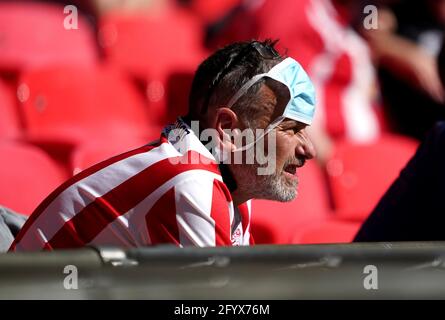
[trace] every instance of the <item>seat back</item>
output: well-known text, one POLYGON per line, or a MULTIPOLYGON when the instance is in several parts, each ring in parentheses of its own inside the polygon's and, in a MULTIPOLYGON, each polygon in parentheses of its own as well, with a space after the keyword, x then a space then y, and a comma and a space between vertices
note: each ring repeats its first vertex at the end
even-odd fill
POLYGON ((64 7, 59 5, 28 2, 10 1, 0 3, 0 70, 11 71, 17 71, 25 69, 55 64, 65 64, 86 65, 90 66, 97 63, 98 56, 93 29, 83 16, 79 15, 77 29, 64 29, 64 19, 69 15, 64 13, 64 7))
POLYGON ((332 193, 335 210, 335 215, 337 218, 355 221, 364 221, 378 201, 391 184, 399 174, 402 169, 415 152, 418 143, 410 139, 394 135, 384 135, 378 141, 368 144, 357 144, 346 142, 337 144, 333 156, 327 163, 327 168, 328 178, 332 193))
POLYGON ((293 234, 291 242, 295 244, 316 244, 339 243, 348 243, 352 242, 361 225, 362 224, 358 222, 342 221, 331 219, 324 221, 320 221, 304 228, 305 229, 299 230, 293 234))
POLYGON ((16 98, 12 89, 7 84, 0 80, 0 140, 5 139, 14 138, 19 136, 21 130, 20 125, 16 101, 16 98))
POLYGON ((112 157, 136 148, 138 148, 159 138, 161 133, 161 128, 157 127, 153 127, 147 134, 145 138, 139 137, 130 137, 109 141, 109 143, 105 143, 102 141, 89 141, 79 146, 74 150, 71 161, 71 166, 73 174, 76 174, 85 169, 93 165, 112 157))
MULTIPOLYGON (((109 63, 125 71, 140 80, 146 100, 152 111, 152 116, 158 119, 158 123, 162 123, 187 109, 189 88, 185 90, 175 90, 172 94, 181 96, 180 101, 185 101, 185 105, 173 106, 175 110, 179 108, 178 112, 168 108, 168 103, 171 87, 183 87, 183 79, 192 78, 198 66, 207 55, 202 45, 203 39, 203 28, 191 14, 186 11, 168 8, 159 13, 132 15, 124 15, 116 13, 106 14, 99 23, 100 42, 104 50, 105 56, 109 63), (186 75, 177 79, 174 74, 186 75), (172 83, 175 79, 179 80, 177 85, 172 83), (176 115, 171 115, 172 111, 176 115)), ((189 80, 185 87, 189 87, 189 80)))
POLYGON ((30 215, 36 206, 68 177, 62 168, 44 152, 34 146, 9 142, 0 143, 0 204, 10 208, 19 213, 30 215))
POLYGON ((90 68, 83 68, 82 67, 52 67, 26 72, 20 80, 18 92, 27 133, 30 137, 46 139, 86 141, 99 137, 114 137, 143 134, 149 128, 150 116, 142 98, 127 77, 116 70, 104 67, 90 68))

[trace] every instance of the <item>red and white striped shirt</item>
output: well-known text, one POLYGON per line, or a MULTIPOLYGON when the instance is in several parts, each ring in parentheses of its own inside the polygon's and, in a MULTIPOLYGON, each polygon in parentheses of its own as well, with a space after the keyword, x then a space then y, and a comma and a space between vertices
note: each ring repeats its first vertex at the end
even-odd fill
POLYGON ((164 128, 160 139, 150 144, 109 159, 87 169, 68 180, 43 201, 29 218, 11 246, 10 251, 33 251, 45 249, 77 248, 89 245, 108 245, 124 247, 135 247, 167 243, 171 243, 180 246, 192 246, 249 245, 253 242, 250 232, 250 201, 235 208, 228 188, 224 182, 215 159, 189 127, 179 119, 175 125, 164 128), (180 133, 176 141, 169 141, 168 134, 173 129, 180 133))

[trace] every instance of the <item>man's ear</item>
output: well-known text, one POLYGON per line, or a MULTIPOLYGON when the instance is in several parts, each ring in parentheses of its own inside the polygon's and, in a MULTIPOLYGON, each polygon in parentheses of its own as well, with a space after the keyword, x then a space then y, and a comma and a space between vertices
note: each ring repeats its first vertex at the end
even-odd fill
POLYGON ((224 150, 231 151, 235 151, 236 147, 233 140, 233 134, 234 130, 240 128, 240 123, 238 117, 235 112, 228 108, 223 107, 217 109, 215 115, 215 120, 214 127, 217 131, 221 146, 224 150))

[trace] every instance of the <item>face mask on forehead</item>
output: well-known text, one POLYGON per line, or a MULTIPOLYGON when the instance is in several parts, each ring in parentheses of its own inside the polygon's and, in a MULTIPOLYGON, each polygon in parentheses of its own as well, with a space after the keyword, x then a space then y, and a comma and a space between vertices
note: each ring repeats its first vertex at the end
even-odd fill
POLYGON ((230 100, 227 106, 230 108, 256 83, 263 78, 270 78, 284 85, 287 89, 289 93, 289 99, 282 115, 272 121, 262 134, 253 142, 241 148, 236 149, 235 151, 241 151, 246 150, 253 146, 256 142, 280 124, 285 118, 298 121, 308 125, 312 125, 315 109, 315 90, 313 85, 307 74, 298 62, 289 57, 284 60, 273 67, 269 72, 256 75, 243 85, 230 100))

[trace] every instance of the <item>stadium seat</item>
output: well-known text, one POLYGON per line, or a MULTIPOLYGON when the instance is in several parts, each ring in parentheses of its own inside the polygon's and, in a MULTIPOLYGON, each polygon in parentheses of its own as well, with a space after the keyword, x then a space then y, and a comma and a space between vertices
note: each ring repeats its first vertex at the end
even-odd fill
POLYGON ((0 140, 18 137, 20 133, 20 124, 18 115, 16 102, 16 98, 12 89, 4 82, 0 80, 0 140))
POLYGON ((40 202, 65 180, 67 176, 64 170, 57 165, 48 155, 39 149, 33 146, 15 143, 3 142, 0 146, 0 204, 10 208, 19 213, 30 215, 40 202))
MULTIPOLYGON (((107 14, 100 20, 99 35, 99 41, 104 50, 108 62, 127 72, 141 81, 144 93, 152 111, 152 116, 158 118, 159 123, 163 123, 168 115, 169 120, 182 113, 186 106, 177 106, 167 111, 167 100, 170 93, 167 82, 175 79, 170 76, 175 73, 188 74, 190 79, 200 62, 205 58, 206 54, 202 46, 203 36, 202 27, 192 15, 179 9, 166 9, 160 13, 132 15, 124 15, 116 13, 107 14)), ((181 101, 187 101, 189 82, 185 85, 185 90, 174 91, 171 95, 182 95, 186 98, 181 101)))
POLYGON ((361 225, 359 222, 352 222, 338 221, 331 219, 324 221, 320 221, 307 226, 303 230, 298 230, 298 226, 295 226, 295 232, 292 237, 291 243, 296 244, 312 244, 335 243, 350 243, 358 231, 361 225))
POLYGON ((98 57, 93 30, 84 17, 78 15, 78 29, 64 29, 64 20, 68 14, 64 14, 64 7, 59 5, 28 2, 11 1, 0 3, 0 70, 15 72, 25 69, 56 64, 92 65, 96 63, 98 57))
POLYGON ((336 145, 333 157, 328 161, 326 166, 329 183, 332 193, 335 210, 335 216, 340 219, 360 222, 365 220, 373 208, 381 197, 398 175, 401 170, 415 152, 418 143, 410 139, 400 136, 387 134, 383 136, 377 141, 371 144, 356 144, 345 142, 339 143, 336 145))
POLYGON ((166 123, 171 123, 175 121, 177 117, 183 115, 187 114, 188 110, 188 98, 192 83, 194 74, 191 72, 172 72, 168 77, 166 84, 166 108, 165 106, 166 114, 164 117, 166 123))
POLYGON ((19 82, 18 94, 21 105, 27 137, 34 141, 63 141, 77 144, 82 142, 100 138, 108 140, 123 136, 132 136, 143 135, 150 127, 150 115, 139 94, 128 79, 119 72, 108 67, 84 68, 72 66, 74 67, 50 67, 24 73, 19 82))
POLYGON ((274 201, 262 200, 252 200, 252 233, 256 244, 282 244, 289 243, 295 227, 302 228, 307 224, 315 220, 325 219, 330 216, 330 208, 327 190, 322 172, 318 165, 315 161, 308 161, 305 166, 298 171, 300 181, 297 198, 293 201, 284 203, 274 201))
POLYGON ((241 0, 223 0, 217 1, 199 0, 191 1, 191 8, 194 13, 201 19, 206 23, 211 23, 221 19, 229 11, 241 3, 241 0))
POLYGON ((71 161, 71 166, 73 174, 75 174, 93 165, 109 158, 142 146, 159 138, 161 133, 162 127, 154 127, 146 133, 146 138, 138 137, 131 137, 118 139, 105 143, 102 141, 93 141, 87 142, 81 145, 74 150, 71 161))

